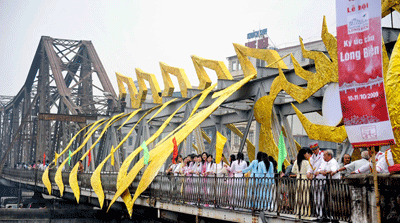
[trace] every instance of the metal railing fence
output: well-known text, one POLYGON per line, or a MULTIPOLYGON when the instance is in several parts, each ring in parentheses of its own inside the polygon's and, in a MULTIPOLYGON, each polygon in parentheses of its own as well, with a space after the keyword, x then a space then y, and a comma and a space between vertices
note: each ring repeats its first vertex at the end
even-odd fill
MULTIPOLYGON (((326 178, 327 179, 312 179, 269 177, 218 177, 174 176, 163 174, 158 174, 143 195, 149 196, 161 201, 180 204, 239 210, 262 211, 274 212, 278 214, 290 214, 295 215, 299 218, 316 217, 326 217, 335 220, 350 221, 351 215, 351 194, 349 186, 343 180, 326 178)), ((38 183, 41 183, 42 171, 34 170, 20 170, 4 168, 3 174, 11 177, 17 182, 21 180, 38 183)), ((118 173, 112 172, 103 172, 101 176, 102 185, 105 192, 109 191, 116 192, 116 181, 118 173)), ((90 181, 91 173, 78 173, 78 180, 82 189, 87 188, 91 188, 90 181)), ((135 179, 130 187, 130 191, 134 193, 142 176, 139 174, 135 179)), ((69 172, 63 172, 63 183, 68 186, 68 180, 69 172)), ((50 177, 52 184, 57 185, 53 181, 55 174, 55 170, 50 170, 50 177)))

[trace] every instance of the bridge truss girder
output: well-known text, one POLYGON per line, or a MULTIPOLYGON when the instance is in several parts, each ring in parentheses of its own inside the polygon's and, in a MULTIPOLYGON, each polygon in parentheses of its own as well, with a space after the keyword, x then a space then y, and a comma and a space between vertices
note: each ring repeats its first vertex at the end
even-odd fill
POLYGON ((9 152, 7 158, 9 165, 20 163, 30 164, 43 158, 43 154, 46 154, 48 160, 52 159, 55 153, 65 146, 80 127, 77 122, 53 120, 39 120, 39 114, 56 114, 94 116, 112 114, 118 107, 117 96, 91 41, 58 39, 46 36, 42 36, 24 85, 16 96, 4 106, 2 111, 1 148, 2 154, 9 152))

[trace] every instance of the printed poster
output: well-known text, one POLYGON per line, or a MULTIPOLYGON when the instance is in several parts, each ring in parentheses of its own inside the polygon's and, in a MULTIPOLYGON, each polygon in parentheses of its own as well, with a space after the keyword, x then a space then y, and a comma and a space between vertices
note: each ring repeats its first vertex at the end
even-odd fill
POLYGON ((345 127, 350 141, 354 147, 362 147, 394 144, 394 138, 388 112, 384 87, 382 64, 381 4, 381 0, 336 0, 337 30, 338 67, 339 77, 339 91, 342 110, 345 127))

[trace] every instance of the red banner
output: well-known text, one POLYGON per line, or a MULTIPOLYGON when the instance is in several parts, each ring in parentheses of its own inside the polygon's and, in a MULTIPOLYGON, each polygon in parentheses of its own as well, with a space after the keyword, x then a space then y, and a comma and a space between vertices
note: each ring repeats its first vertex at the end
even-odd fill
POLYGON ((176 139, 175 136, 172 140, 174 147, 173 152, 172 163, 174 164, 176 163, 176 159, 178 155, 178 148, 176 139))
POLYGON ((89 167, 92 159, 91 152, 91 150, 89 150, 88 159, 88 167, 89 167))
POLYGON ((394 138, 389 118, 384 87, 382 64, 381 19, 381 1, 375 0, 336 0, 337 28, 338 69, 339 75, 339 90, 344 122, 348 137, 353 146, 360 147, 394 144, 394 138))

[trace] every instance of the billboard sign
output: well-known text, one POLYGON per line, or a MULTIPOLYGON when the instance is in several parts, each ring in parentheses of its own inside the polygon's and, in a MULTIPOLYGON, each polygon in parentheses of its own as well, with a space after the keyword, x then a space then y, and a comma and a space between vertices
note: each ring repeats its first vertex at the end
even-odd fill
POLYGON ((267 28, 262 30, 252 32, 247 34, 247 39, 251 39, 256 38, 260 36, 266 35, 267 33, 267 28))
POLYGON ((394 138, 388 112, 384 87, 382 62, 381 23, 381 1, 373 0, 336 0, 337 34, 338 65, 339 79, 339 92, 344 122, 348 137, 353 146, 358 147, 362 147, 394 144, 394 138))

